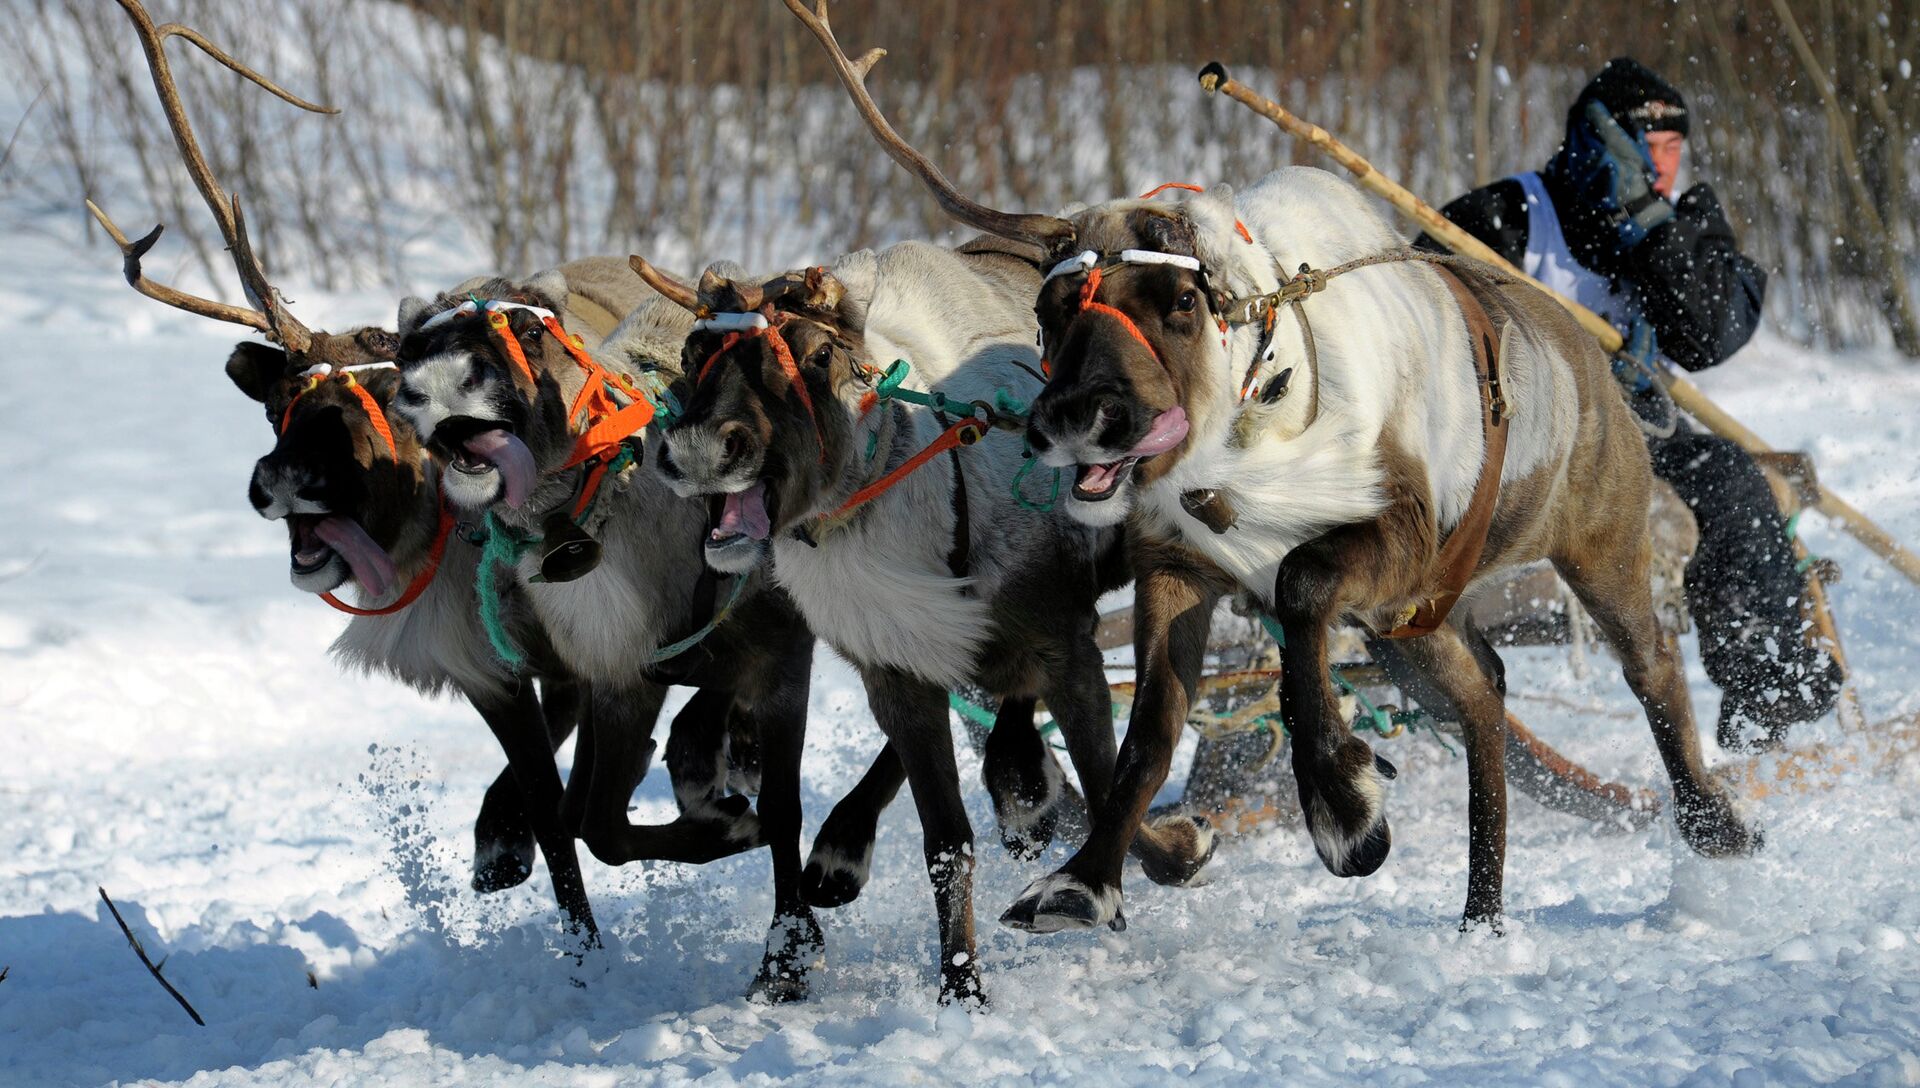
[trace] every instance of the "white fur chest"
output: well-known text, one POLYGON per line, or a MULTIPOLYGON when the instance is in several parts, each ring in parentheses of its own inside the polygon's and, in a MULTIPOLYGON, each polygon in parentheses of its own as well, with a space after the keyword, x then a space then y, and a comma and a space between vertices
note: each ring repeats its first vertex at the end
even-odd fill
POLYGON ((888 517, 889 509, 870 509, 852 524, 826 533, 817 548, 785 536, 774 545, 775 578, 789 593, 814 632, 856 663, 895 667, 950 688, 970 680, 976 656, 988 633, 991 620, 987 603, 959 591, 969 584, 929 564, 929 547, 939 547, 937 563, 944 564, 945 545, 910 520, 888 517))
POLYGON ((1340 525, 1364 521, 1378 515, 1385 505, 1379 461, 1373 444, 1343 436, 1331 420, 1289 440, 1261 439, 1247 449, 1227 445, 1223 437, 1205 440, 1167 474, 1142 492, 1142 510, 1155 530, 1176 536, 1187 546, 1197 550, 1262 600, 1270 600, 1280 564, 1292 549, 1340 525), (1237 520, 1225 533, 1216 533, 1181 508, 1180 494, 1197 488, 1218 491, 1233 508, 1237 520))

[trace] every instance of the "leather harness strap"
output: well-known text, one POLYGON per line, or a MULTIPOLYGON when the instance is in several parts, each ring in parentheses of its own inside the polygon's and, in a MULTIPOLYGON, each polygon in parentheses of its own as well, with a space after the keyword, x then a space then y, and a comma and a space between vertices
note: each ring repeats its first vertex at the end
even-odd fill
POLYGON ((1476 294, 1451 266, 1436 264, 1436 268, 1460 304, 1472 345, 1481 405, 1481 421, 1485 449, 1480 474, 1466 511, 1444 541, 1432 567, 1430 584, 1438 590, 1419 605, 1386 636, 1397 639, 1424 636, 1442 625, 1472 579, 1482 555, 1497 503, 1507 444, 1506 402, 1500 386, 1498 333, 1476 294))

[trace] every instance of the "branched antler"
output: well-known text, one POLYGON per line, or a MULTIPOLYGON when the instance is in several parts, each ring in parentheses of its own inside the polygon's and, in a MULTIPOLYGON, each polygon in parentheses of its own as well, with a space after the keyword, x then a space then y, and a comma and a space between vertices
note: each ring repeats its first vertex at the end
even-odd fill
POLYGON ((906 142, 885 118, 866 89, 865 78, 886 51, 877 47, 851 61, 836 40, 828 18, 826 0, 819 0, 810 12, 802 0, 784 0, 785 4, 816 37, 827 52, 840 79, 870 131, 897 163, 921 180, 947 214, 965 224, 1002 237, 1033 243, 1050 252, 1070 245, 1076 235, 1072 224, 1061 218, 1041 214, 1011 213, 987 207, 961 194, 926 156, 906 142))
POLYGON ((338 110, 299 98, 226 53, 195 29, 174 22, 157 26, 138 0, 116 0, 128 15, 138 33, 159 100, 186 168, 215 219, 234 262, 250 305, 242 307, 201 298, 146 278, 140 261, 164 230, 160 225, 143 238, 131 242, 93 201, 87 200, 88 209, 121 249, 129 284, 146 296, 195 314, 256 328, 290 352, 306 351, 314 335, 285 308, 284 301, 268 280, 252 250, 238 196, 230 196, 221 188, 202 152, 182 104, 163 45, 168 37, 181 37, 225 67, 286 102, 309 112, 333 114, 338 110))

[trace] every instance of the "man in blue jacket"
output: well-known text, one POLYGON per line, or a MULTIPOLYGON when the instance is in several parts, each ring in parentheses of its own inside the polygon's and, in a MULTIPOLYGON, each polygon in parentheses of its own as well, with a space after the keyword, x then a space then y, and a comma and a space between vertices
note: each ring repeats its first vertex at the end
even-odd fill
MULTIPOLYGON (((1659 391, 1651 371, 1672 363, 1691 371, 1718 365, 1745 344, 1758 325, 1767 275, 1741 252, 1712 188, 1699 183, 1674 200, 1673 189, 1690 126, 1690 111, 1679 91, 1635 59, 1611 59, 1583 89, 1568 113, 1565 139, 1547 166, 1478 188, 1443 207, 1442 213, 1528 274, 1598 313, 1623 330, 1629 347, 1614 365, 1628 399, 1645 423, 1655 473, 1672 484, 1696 515, 1701 541, 1686 574, 1686 591, 1708 675, 1723 691, 1718 740, 1729 749, 1778 745, 1790 724, 1817 719, 1833 706, 1841 683, 1840 667, 1807 637, 1798 602, 1804 590, 1785 522, 1758 467, 1735 443, 1691 429, 1659 391)), ((1415 244, 1441 248, 1424 234, 1415 244)))

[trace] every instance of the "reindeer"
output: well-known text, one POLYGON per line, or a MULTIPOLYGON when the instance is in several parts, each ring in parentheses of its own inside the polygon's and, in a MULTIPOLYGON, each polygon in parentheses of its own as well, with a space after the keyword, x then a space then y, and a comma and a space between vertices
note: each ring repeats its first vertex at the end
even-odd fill
POLYGON ((799 892, 800 768, 813 638, 781 594, 764 591, 762 578, 748 572, 723 590, 699 561, 699 542, 709 533, 707 505, 679 499, 635 465, 657 455, 657 428, 647 426, 659 391, 623 364, 674 358, 691 322, 680 309, 662 302, 634 314, 603 350, 614 370, 591 358, 552 316, 565 300, 565 280, 549 272, 522 283, 493 279, 465 293, 403 308, 399 409, 449 465, 443 488, 454 508, 482 518, 495 540, 588 540, 599 558, 590 568, 555 577, 539 548, 509 552, 510 576, 558 654, 594 688, 596 707, 618 705, 636 720, 656 714, 670 682, 729 689, 753 721, 762 771, 757 814, 683 802, 690 814, 663 829, 633 826, 626 815, 644 732, 592 729, 591 780, 586 783, 579 833, 595 856, 612 865, 645 858, 703 862, 764 841, 774 856, 775 910, 763 962, 750 993, 776 1002, 804 997, 825 944, 818 922, 799 892))
MULTIPOLYGON (((1065 796, 1062 773, 1029 728, 1009 728, 1044 697, 1060 723, 1089 804, 1103 803, 1115 761, 1109 694, 1093 632, 1099 593, 1125 581, 1116 530, 1093 530, 1014 498, 1023 449, 1010 435, 987 437, 996 393, 1031 387, 1034 331, 1027 301, 1041 278, 1033 262, 993 245, 950 250, 911 241, 756 284, 709 269, 696 291, 634 258, 636 269, 661 293, 702 316, 682 354, 684 409, 653 466, 675 493, 712 500, 720 512, 703 548, 708 566, 728 573, 756 570, 771 556, 774 576, 813 629, 859 669, 876 721, 906 773, 925 834, 925 856, 939 914, 941 1001, 984 1004, 971 918, 972 834, 961 799, 948 716, 948 690, 974 683, 1004 700, 984 773, 1009 840, 1035 853, 1065 796), (875 393, 881 360, 910 359, 921 408, 875 393)), ((1211 833, 1182 816, 1140 830, 1137 847, 1151 877, 1170 884, 1190 880, 1211 853, 1211 833)))
POLYGON ((1327 673, 1327 627, 1344 617, 1394 641, 1382 651, 1390 665, 1425 682, 1461 719, 1469 749, 1470 853, 1465 923, 1499 924, 1505 823, 1503 676, 1497 653, 1450 605, 1492 572, 1546 557, 1593 615, 1644 708, 1674 789, 1677 824, 1689 846, 1708 857, 1748 854, 1761 843, 1704 768, 1675 644, 1657 628, 1649 596, 1648 456, 1597 346, 1547 297, 1470 261, 1419 259, 1351 186, 1317 169, 1280 169, 1238 195, 1221 186, 1170 204, 1114 199, 1062 217, 992 210, 965 197, 894 131, 866 93, 863 77, 880 51, 850 63, 833 38, 824 10, 785 0, 827 49, 863 118, 893 159, 924 182, 947 213, 977 229, 1042 248, 1052 266, 1035 304, 1052 379, 1033 405, 1028 439, 1047 463, 1076 473, 1066 509, 1089 526, 1126 525, 1136 580, 1137 697, 1114 785, 1083 848, 1058 871, 1028 887, 1003 920, 1034 930, 1100 925, 1118 916, 1125 848, 1164 776, 1192 698, 1214 603, 1226 592, 1247 593, 1278 618, 1284 637, 1282 702, 1303 809, 1319 857, 1337 876, 1366 876, 1386 859, 1392 838, 1383 805, 1390 768, 1344 727, 1327 673))
MULTIPOLYGON (((288 310, 254 256, 238 204, 222 191, 199 149, 167 65, 163 41, 173 35, 186 38, 244 77, 303 108, 324 110, 289 95, 183 26, 156 26, 137 3, 123 2, 146 50, 159 97, 190 175, 205 195, 255 306, 234 306, 190 295, 146 278, 140 264, 162 229, 132 243, 92 201, 89 208, 122 250, 128 280, 140 293, 194 313, 255 328, 278 346, 241 343, 227 362, 227 374, 244 393, 262 403, 276 435, 275 449, 256 464, 249 496, 257 511, 289 524, 292 582, 354 615, 333 653, 354 668, 388 673, 427 693, 458 690, 479 710, 509 754, 509 766, 488 791, 475 827, 474 887, 483 892, 514 886, 531 875, 534 841, 547 856, 557 899, 572 929, 592 944, 598 938, 569 830, 561 821, 561 787, 551 752, 582 712, 587 694, 552 653, 525 610, 509 602, 507 621, 519 642, 533 648, 539 665, 516 677, 501 666, 475 624, 473 587, 479 552, 442 516, 437 471, 409 424, 389 408, 398 383, 395 334, 371 327, 337 335, 309 330, 288 310), (332 595, 351 578, 362 588, 361 606, 348 605, 332 595)), ((724 789, 724 738, 713 726, 725 723, 729 695, 718 687, 697 697, 675 722, 668 761, 683 784, 678 793, 718 797, 724 789)), ((568 318, 597 340, 615 315, 648 296, 626 272, 613 278, 606 258, 567 264, 568 318)), ((630 727, 651 732, 652 719, 630 727)), ((650 745, 639 756, 643 774, 650 745)))

